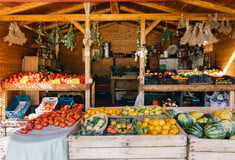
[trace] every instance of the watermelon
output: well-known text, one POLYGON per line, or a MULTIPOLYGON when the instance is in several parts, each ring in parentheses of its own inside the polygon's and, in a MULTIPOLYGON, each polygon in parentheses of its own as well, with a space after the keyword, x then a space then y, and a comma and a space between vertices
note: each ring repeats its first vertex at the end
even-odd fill
POLYGON ((194 122, 194 120, 192 116, 188 113, 179 113, 177 117, 177 121, 182 128, 185 129, 192 126, 194 122))
POLYGON ((170 117, 175 118, 177 117, 178 113, 179 112, 173 109, 168 109, 167 112, 170 116, 170 117))
POLYGON ((214 139, 224 139, 226 137, 227 131, 224 125, 219 122, 215 122, 213 123, 208 123, 204 128, 204 133, 207 138, 214 139))
POLYGON ((192 125, 191 127, 187 128, 184 130, 187 134, 192 135, 196 137, 201 138, 203 137, 203 130, 200 126, 200 125, 196 123, 197 124, 192 125))
POLYGON ((221 123, 225 126, 227 134, 226 133, 226 137, 231 137, 229 136, 233 135, 233 121, 229 119, 224 119, 219 122, 221 123))
POLYGON ((211 123, 218 122, 221 120, 217 117, 213 116, 209 114, 205 114, 203 117, 207 118, 207 123, 211 123))

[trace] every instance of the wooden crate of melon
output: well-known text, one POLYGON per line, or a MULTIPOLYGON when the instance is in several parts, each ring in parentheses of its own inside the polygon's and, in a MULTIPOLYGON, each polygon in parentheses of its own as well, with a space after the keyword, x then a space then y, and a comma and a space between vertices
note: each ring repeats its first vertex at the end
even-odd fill
MULTIPOLYGON (((74 134, 70 134, 68 143, 69 145, 69 159, 97 159, 95 160, 104 159, 163 159, 186 159, 187 147, 187 139, 186 135, 181 132, 181 128, 178 127, 175 120, 171 118, 166 118, 165 115, 151 115, 149 116, 145 115, 145 117, 141 116, 129 117, 128 118, 119 116, 115 117, 113 116, 109 118, 107 126, 102 134, 98 135, 83 135, 75 136, 74 134)), ((101 123, 97 121, 97 125, 93 126, 95 130, 101 123)), ((85 121, 88 119, 84 120, 84 124, 89 124, 85 121)), ((120 114, 124 111, 127 110, 122 110, 120 114)), ((89 125, 89 128, 93 127, 89 125)), ((115 112, 119 112, 114 110, 115 112)), ((147 114, 147 110, 145 113, 147 114)))
POLYGON ((235 120, 235 113, 233 113, 228 110, 224 110, 220 108, 217 108, 217 112, 214 107, 211 111, 208 107, 208 111, 204 109, 204 113, 198 111, 194 111, 187 113, 186 112, 180 113, 175 112, 171 110, 166 111, 173 117, 174 117, 187 134, 188 136, 189 147, 188 150, 188 160, 199 160, 203 159, 210 160, 220 160, 224 159, 229 160, 234 160, 235 154, 235 122, 232 120, 235 120))

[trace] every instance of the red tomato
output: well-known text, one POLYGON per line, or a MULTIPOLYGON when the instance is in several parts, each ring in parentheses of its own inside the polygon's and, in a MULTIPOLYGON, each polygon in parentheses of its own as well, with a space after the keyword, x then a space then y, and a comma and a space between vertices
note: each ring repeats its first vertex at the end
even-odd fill
POLYGON ((49 125, 48 121, 43 121, 42 124, 45 128, 46 127, 49 125))
POLYGON ((43 129, 43 125, 41 124, 36 124, 35 129, 39 130, 43 129))
POLYGON ((39 124, 43 121, 39 120, 36 120, 35 122, 35 126, 37 124, 39 124))
POLYGON ((74 124, 74 122, 70 121, 68 121, 67 124, 67 126, 73 126, 74 124))
POLYGON ((80 119, 80 115, 76 114, 72 117, 77 121, 80 119))
POLYGON ((30 121, 28 121, 26 125, 26 128, 31 131, 32 129, 33 131, 34 125, 31 121, 30 121))
POLYGON ((60 122, 59 121, 55 121, 54 123, 54 127, 55 125, 56 127, 60 125, 60 122))
POLYGON ((61 129, 62 128, 66 127, 66 123, 65 122, 61 122, 60 125, 61 129))
POLYGON ((54 121, 53 120, 49 120, 49 124, 52 125, 54 124, 54 121))
POLYGON ((27 134, 29 130, 26 128, 22 128, 21 130, 20 128, 20 133, 23 134, 27 134))

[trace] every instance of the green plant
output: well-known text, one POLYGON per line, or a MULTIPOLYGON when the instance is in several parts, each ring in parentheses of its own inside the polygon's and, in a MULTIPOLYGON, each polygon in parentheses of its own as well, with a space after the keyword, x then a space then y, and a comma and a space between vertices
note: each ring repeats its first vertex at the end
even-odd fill
POLYGON ((54 48, 57 44, 62 43, 64 44, 64 46, 72 51, 75 47, 75 35, 73 31, 73 25, 68 23, 60 27, 58 26, 53 27, 50 31, 49 33, 45 31, 41 25, 40 23, 38 26, 38 28, 39 30, 37 39, 35 41, 42 46, 52 47, 54 48), (69 30, 67 33, 63 34, 62 31, 64 29, 66 29, 69 28, 69 30), (46 38, 43 38, 42 35, 45 35, 46 38))
POLYGON ((171 42, 171 37, 173 37, 177 34, 175 33, 170 32, 167 25, 166 25, 162 32, 161 33, 159 40, 161 44, 164 44, 165 41, 169 42, 167 43, 170 44, 171 42))

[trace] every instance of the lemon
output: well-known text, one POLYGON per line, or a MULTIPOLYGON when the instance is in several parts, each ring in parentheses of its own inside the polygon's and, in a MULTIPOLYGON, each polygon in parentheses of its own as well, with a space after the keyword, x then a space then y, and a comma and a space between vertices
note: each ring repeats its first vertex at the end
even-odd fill
POLYGON ((156 130, 159 134, 161 132, 162 128, 161 126, 155 126, 155 129, 153 130, 156 130))
POLYGON ((153 125, 156 126, 160 125, 159 124, 159 123, 158 119, 154 119, 153 121, 153 125))
POLYGON ((163 126, 165 123, 166 122, 162 119, 159 120, 159 125, 163 126))
POLYGON ((148 129, 150 132, 154 130, 156 128, 154 126, 150 125, 148 128, 148 129))
POLYGON ((142 124, 142 128, 147 127, 148 127, 148 123, 144 122, 142 124))
POLYGON ((149 123, 150 119, 151 118, 144 118, 144 122, 149 123))

